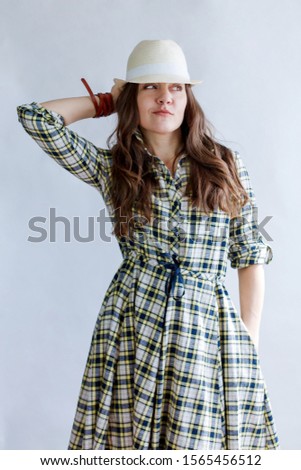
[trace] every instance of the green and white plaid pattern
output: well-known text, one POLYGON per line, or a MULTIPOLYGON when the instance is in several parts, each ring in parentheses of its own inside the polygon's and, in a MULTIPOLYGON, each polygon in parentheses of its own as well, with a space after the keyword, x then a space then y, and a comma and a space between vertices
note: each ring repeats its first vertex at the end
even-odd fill
MULTIPOLYGON (((124 258, 106 292, 97 320, 86 365, 69 445, 69 449, 249 449, 277 449, 279 445, 266 387, 261 371, 256 348, 225 287, 225 278, 228 259, 234 269, 253 264, 269 263, 273 257, 271 248, 262 240, 255 217, 256 205, 248 173, 239 154, 234 154, 240 177, 252 200, 241 209, 242 218, 230 220, 228 215, 220 210, 213 211, 210 216, 190 207, 187 197, 183 196, 190 169, 188 155, 181 156, 174 179, 164 163, 157 157, 146 153, 146 158, 151 158, 153 171, 160 184, 152 196, 154 223, 138 227, 132 239, 124 237, 118 241, 124 258)), ((112 218, 113 210, 110 197, 112 156, 109 151, 100 149, 65 126, 61 116, 45 109, 36 103, 18 107, 19 120, 30 135, 46 152, 68 171, 99 190, 112 218)))

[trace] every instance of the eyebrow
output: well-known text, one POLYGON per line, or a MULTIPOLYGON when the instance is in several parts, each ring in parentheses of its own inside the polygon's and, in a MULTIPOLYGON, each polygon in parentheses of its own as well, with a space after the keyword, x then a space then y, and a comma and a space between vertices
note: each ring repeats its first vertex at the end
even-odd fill
MULTIPOLYGON (((161 83, 165 84, 167 82, 151 82, 147 83, 139 83, 140 86, 151 85, 160 85, 161 83)), ((171 86, 175 85, 179 85, 184 86, 184 84, 179 82, 171 82, 173 83, 169 83, 167 84, 171 86)))

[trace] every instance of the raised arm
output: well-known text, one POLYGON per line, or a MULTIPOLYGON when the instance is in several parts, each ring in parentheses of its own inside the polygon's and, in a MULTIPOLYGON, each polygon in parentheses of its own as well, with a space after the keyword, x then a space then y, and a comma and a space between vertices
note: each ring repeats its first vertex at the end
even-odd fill
MULTIPOLYGON (((81 96, 83 97, 66 98, 43 102, 39 104, 47 110, 53 111, 57 113, 63 117, 64 123, 66 126, 75 122, 83 119, 92 118, 95 114, 95 109, 91 99, 89 96, 81 96)), ((98 97, 95 98, 99 101, 98 97)))
MULTIPOLYGON (((18 106, 17 110, 18 114, 19 120, 25 130, 47 154, 63 167, 77 177, 99 190, 103 195, 108 192, 109 188, 110 171, 111 163, 111 153, 107 150, 101 149, 69 128, 67 125, 79 120, 95 116, 95 109, 90 96, 83 96, 83 97, 59 99, 40 103, 35 102, 18 106)), ((115 85, 112 89, 113 101, 117 99, 120 90, 115 85)))
MULTIPOLYGON (((40 103, 44 108, 57 113, 61 115, 64 119, 64 123, 66 126, 80 120, 89 118, 93 118, 95 114, 95 108, 90 96, 82 96, 80 97, 66 98, 48 101, 40 103)), ((114 106, 119 95, 121 88, 115 84, 111 90, 114 106)), ((97 102, 99 106, 100 103, 100 98, 97 96, 94 97, 97 102)))

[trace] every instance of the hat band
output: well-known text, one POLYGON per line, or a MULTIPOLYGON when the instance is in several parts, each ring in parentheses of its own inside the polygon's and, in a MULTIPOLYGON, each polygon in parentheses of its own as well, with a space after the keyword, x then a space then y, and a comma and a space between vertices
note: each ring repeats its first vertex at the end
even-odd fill
POLYGON ((163 74, 161 75, 169 75, 182 76, 184 80, 191 81, 187 71, 179 68, 178 64, 172 63, 158 63, 156 64, 147 64, 128 70, 126 78, 128 82, 129 81, 136 78, 142 76, 163 74))

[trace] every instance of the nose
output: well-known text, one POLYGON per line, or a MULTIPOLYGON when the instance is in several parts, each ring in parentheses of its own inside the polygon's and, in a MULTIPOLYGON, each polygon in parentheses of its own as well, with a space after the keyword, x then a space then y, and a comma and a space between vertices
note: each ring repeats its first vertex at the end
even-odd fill
POLYGON ((157 102, 161 104, 170 104, 172 101, 173 100, 172 95, 169 90, 168 88, 163 88, 159 90, 159 91, 157 99, 157 102))

